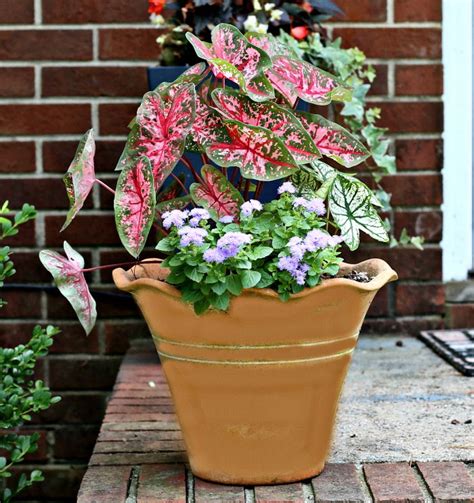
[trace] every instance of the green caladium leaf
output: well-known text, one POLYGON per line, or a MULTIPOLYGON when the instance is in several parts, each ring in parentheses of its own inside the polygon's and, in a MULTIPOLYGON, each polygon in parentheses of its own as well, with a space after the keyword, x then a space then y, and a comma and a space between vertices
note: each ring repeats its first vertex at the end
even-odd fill
POLYGON ((72 162, 67 171, 63 179, 69 200, 70 208, 67 214, 65 222, 60 230, 62 231, 67 228, 82 207, 94 184, 96 179, 94 165, 95 145, 93 129, 90 129, 81 139, 72 162))
POLYGON ((297 112, 298 117, 322 154, 332 159, 346 167, 352 167, 359 164, 369 157, 370 153, 362 143, 357 138, 344 128, 335 123, 328 120, 319 115, 303 112, 297 112))
POLYGON ((148 158, 142 156, 122 170, 118 178, 114 202, 114 208, 116 227, 123 246, 133 257, 137 258, 143 249, 155 217, 155 206, 156 200, 152 167, 148 158))
POLYGON ((236 120, 247 125, 262 127, 270 130, 274 135, 282 140, 288 150, 297 163, 307 163, 318 158, 320 154, 310 135, 305 130, 295 115, 288 110, 272 102, 258 103, 248 98, 237 91, 228 89, 215 89, 212 94, 213 101, 220 112, 229 119, 236 120))
POLYGON ((332 185, 331 191, 329 195, 329 208, 330 212, 341 231, 341 235, 348 246, 350 250, 354 250, 359 246, 360 238, 360 231, 362 231, 379 241, 385 242, 389 241, 389 237, 381 219, 372 204, 372 194, 365 185, 351 178, 342 176, 337 176, 332 185))
POLYGON ((298 170, 298 165, 282 141, 278 138, 268 129, 254 126, 249 126, 234 120, 224 120, 228 136, 226 140, 211 143, 206 149, 207 155, 220 166, 236 166, 240 168, 243 177, 258 180, 274 180, 286 177, 298 170))
POLYGON ((242 196, 238 190, 228 181, 224 174, 212 166, 208 165, 204 165, 201 169, 201 175, 204 183, 193 183, 190 187, 190 193, 193 200, 196 204, 205 208, 208 210, 213 219, 218 220, 226 216, 231 216, 237 219, 240 211, 240 207, 244 201, 242 196))
POLYGON ((64 244, 65 257, 56 252, 49 250, 42 250, 39 255, 40 260, 43 265, 52 275, 56 285, 62 294, 69 302, 75 311, 81 324, 87 335, 91 332, 95 324, 97 316, 96 307, 96 303, 91 295, 83 273, 84 263, 84 258, 65 241, 64 244))
POLYGON ((164 213, 172 210, 177 209, 181 210, 185 208, 191 201, 191 196, 189 195, 179 197, 175 198, 161 201, 156 204, 155 211, 156 215, 159 216, 164 213))

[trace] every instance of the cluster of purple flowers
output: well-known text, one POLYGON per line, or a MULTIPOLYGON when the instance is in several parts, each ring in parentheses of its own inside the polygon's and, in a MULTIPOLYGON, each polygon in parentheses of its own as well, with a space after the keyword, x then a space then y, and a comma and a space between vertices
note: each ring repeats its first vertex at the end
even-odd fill
POLYGON ((280 257, 277 266, 280 270, 289 272, 299 285, 304 285, 309 267, 303 260, 305 252, 314 252, 314 251, 339 244, 343 239, 339 236, 332 236, 318 229, 314 229, 308 232, 304 239, 297 236, 292 237, 289 241, 287 245, 290 251, 290 256, 280 257))
POLYGON ((236 256, 240 251, 242 246, 249 243, 252 239, 251 235, 239 232, 228 232, 217 241, 216 248, 210 248, 204 252, 203 257, 206 262, 221 263, 225 260, 236 256))
POLYGON ((296 193, 296 189, 292 183, 288 181, 286 182, 284 182, 278 189, 278 194, 280 194, 287 193, 292 194, 296 193))
POLYGON ((264 208, 263 207, 259 200, 251 199, 241 205, 241 215, 245 217, 248 217, 252 215, 254 211, 260 211, 264 208))
POLYGON ((314 198, 309 200, 303 197, 296 197, 293 201, 293 207, 296 208, 300 207, 304 209, 309 212, 314 213, 319 216, 325 215, 326 211, 323 199, 318 198, 314 198))
POLYGON ((191 245, 201 246, 204 242, 204 238, 209 234, 205 229, 188 226, 184 226, 178 229, 178 234, 180 237, 180 246, 185 247, 191 245))
POLYGON ((176 209, 165 212, 161 215, 163 222, 164 229, 168 229, 173 226, 179 229, 184 226, 189 217, 189 225, 192 227, 198 227, 202 221, 207 221, 210 217, 210 213, 205 209, 199 208, 195 208, 189 211, 187 210, 178 210, 176 209))

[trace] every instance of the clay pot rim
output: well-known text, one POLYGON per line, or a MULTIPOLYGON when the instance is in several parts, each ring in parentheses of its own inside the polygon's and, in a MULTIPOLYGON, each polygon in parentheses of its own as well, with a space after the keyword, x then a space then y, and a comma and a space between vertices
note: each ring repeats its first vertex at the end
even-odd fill
MULTIPOLYGON (((372 258, 356 264, 342 263, 340 272, 346 274, 352 271, 366 272, 373 276, 369 282, 363 283, 350 279, 338 277, 323 280, 318 286, 307 288, 296 294, 291 295, 290 300, 302 298, 320 291, 337 286, 344 286, 365 292, 371 292, 379 290, 388 282, 395 281, 398 277, 397 273, 382 259, 372 258)), ((121 290, 132 293, 142 287, 158 288, 163 293, 175 297, 181 297, 181 292, 174 286, 163 281, 168 273, 167 269, 162 267, 155 259, 146 259, 139 265, 126 271, 122 268, 115 268, 112 273, 115 285, 121 290), (132 271, 135 267, 154 272, 156 276, 161 276, 162 280, 143 276, 136 279, 132 271), (146 262, 153 262, 151 265, 146 262)), ((253 288, 244 290, 240 296, 248 295, 279 299, 278 293, 270 288, 259 289, 253 288)))

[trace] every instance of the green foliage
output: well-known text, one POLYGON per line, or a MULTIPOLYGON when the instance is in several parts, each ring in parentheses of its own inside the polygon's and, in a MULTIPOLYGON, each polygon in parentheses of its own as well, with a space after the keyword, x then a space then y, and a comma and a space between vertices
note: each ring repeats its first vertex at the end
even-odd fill
POLYGON ((242 211, 240 222, 227 224, 219 222, 211 226, 206 218, 201 221, 198 228, 207 231, 202 244, 182 245, 183 227, 172 227, 168 236, 158 243, 157 249, 169 255, 163 263, 163 267, 169 267, 171 272, 167 280, 181 291, 183 300, 193 304, 196 313, 201 314, 211 307, 222 312, 228 309, 231 297, 240 295, 245 288, 271 288, 277 291, 283 301, 307 287, 317 286, 323 277, 337 274, 341 260, 339 256, 339 240, 327 233, 328 221, 314 212, 296 205, 294 196, 285 192, 280 198, 265 204, 261 210, 257 209, 248 214, 242 211), (234 233, 241 233, 245 239, 235 255, 231 252, 221 261, 210 261, 206 256, 206 250, 220 251, 221 239, 234 233), (304 249, 302 242, 316 230, 319 241, 312 249, 304 249), (282 269, 281 260, 293 258, 299 272, 282 269))
MULTIPOLYGON (((13 348, 0 348, 0 430, 5 430, 0 432, 0 485, 3 479, 3 489, 0 488, 0 501, 7 503, 22 491, 34 483, 44 480, 41 470, 33 470, 28 474, 22 473, 14 485, 8 488, 7 483, 12 475, 12 467, 23 461, 26 455, 37 450, 38 434, 34 433, 30 435, 17 433, 18 428, 31 419, 31 414, 47 409, 53 404, 59 401, 61 397, 53 397, 50 391, 41 380, 34 380, 33 375, 38 358, 46 355, 53 341, 53 336, 59 332, 57 328, 50 326, 43 328, 36 326, 29 341, 13 348)), ((0 240, 17 235, 19 226, 36 217, 35 208, 26 204, 12 217, 6 201, 0 209, 0 240)), ((9 246, 0 247, 0 287, 6 279, 15 273, 9 246)), ((0 307, 5 303, 0 298, 0 307)))
MULTIPOLYGON (((367 65, 365 54, 356 47, 346 49, 342 48, 342 42, 341 38, 331 41, 326 39, 322 40, 319 34, 311 34, 306 39, 299 41, 283 31, 278 38, 293 51, 296 56, 307 61, 316 66, 332 73, 352 89, 352 99, 344 103, 341 109, 332 105, 332 112, 336 117, 336 123, 342 119, 349 131, 361 140, 368 146, 370 154, 369 162, 364 163, 366 170, 370 172, 376 186, 376 191, 378 198, 383 204, 383 211, 390 211, 390 195, 385 192, 380 183, 384 175, 394 174, 396 170, 396 164, 395 157, 389 153, 390 142, 385 136, 389 129, 377 126, 377 122, 381 117, 381 109, 376 107, 368 107, 366 97, 376 76, 375 70, 371 65, 367 65)), ((405 228, 397 240, 393 234, 390 237, 391 246, 404 245, 413 245, 422 250, 423 237, 415 236, 409 236, 405 228)), ((390 222, 386 221, 386 225, 390 231, 390 222)))

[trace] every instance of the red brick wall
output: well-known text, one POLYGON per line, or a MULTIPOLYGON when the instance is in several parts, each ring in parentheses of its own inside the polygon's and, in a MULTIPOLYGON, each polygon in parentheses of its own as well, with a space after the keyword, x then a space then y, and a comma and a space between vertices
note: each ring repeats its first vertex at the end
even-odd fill
MULTIPOLYGON (((79 135, 93 125, 98 138, 97 166, 104 179, 111 178, 128 124, 140 96, 147 90, 146 68, 157 60, 156 30, 148 26, 146 0, 106 2, 95 0, 1 0, 0 11, 0 201, 8 198, 14 208, 26 201, 36 205, 41 215, 13 242, 18 273, 15 282, 49 285, 50 278, 37 261, 37 250, 43 246, 56 247, 65 239, 78 248, 92 265, 121 259, 108 195, 96 189, 83 212, 63 235, 58 234, 68 204, 60 178, 72 158, 79 135)), ((383 122, 390 130, 401 173, 386 179, 385 185, 393 194, 394 213, 390 216, 398 232, 404 227, 427 238, 426 251, 388 249, 372 244, 356 253, 356 260, 372 255, 387 259, 399 273, 400 281, 381 292, 372 308, 365 329, 377 332, 404 330, 414 331, 440 325, 443 300, 439 241, 441 236, 441 181, 439 171, 441 166, 442 90, 440 12, 440 0, 338 0, 349 16, 332 25, 333 35, 342 35, 345 46, 358 45, 378 67, 379 75, 371 101, 383 106, 383 122)), ((100 320, 94 333, 85 339, 68 304, 56 292, 36 290, 8 290, 2 293, 9 302, 0 319, 1 345, 24 341, 35 321, 54 322, 63 329, 41 371, 47 382, 64 397, 62 402, 36 419, 35 428, 42 432, 43 442, 33 461, 42 464, 50 463, 47 481, 33 491, 35 495, 64 500, 73 495, 90 452, 104 408, 104 404, 129 337, 146 336, 146 331, 132 303, 119 297, 98 297, 100 320)), ((109 272, 91 276, 96 285, 110 282, 109 272)))

